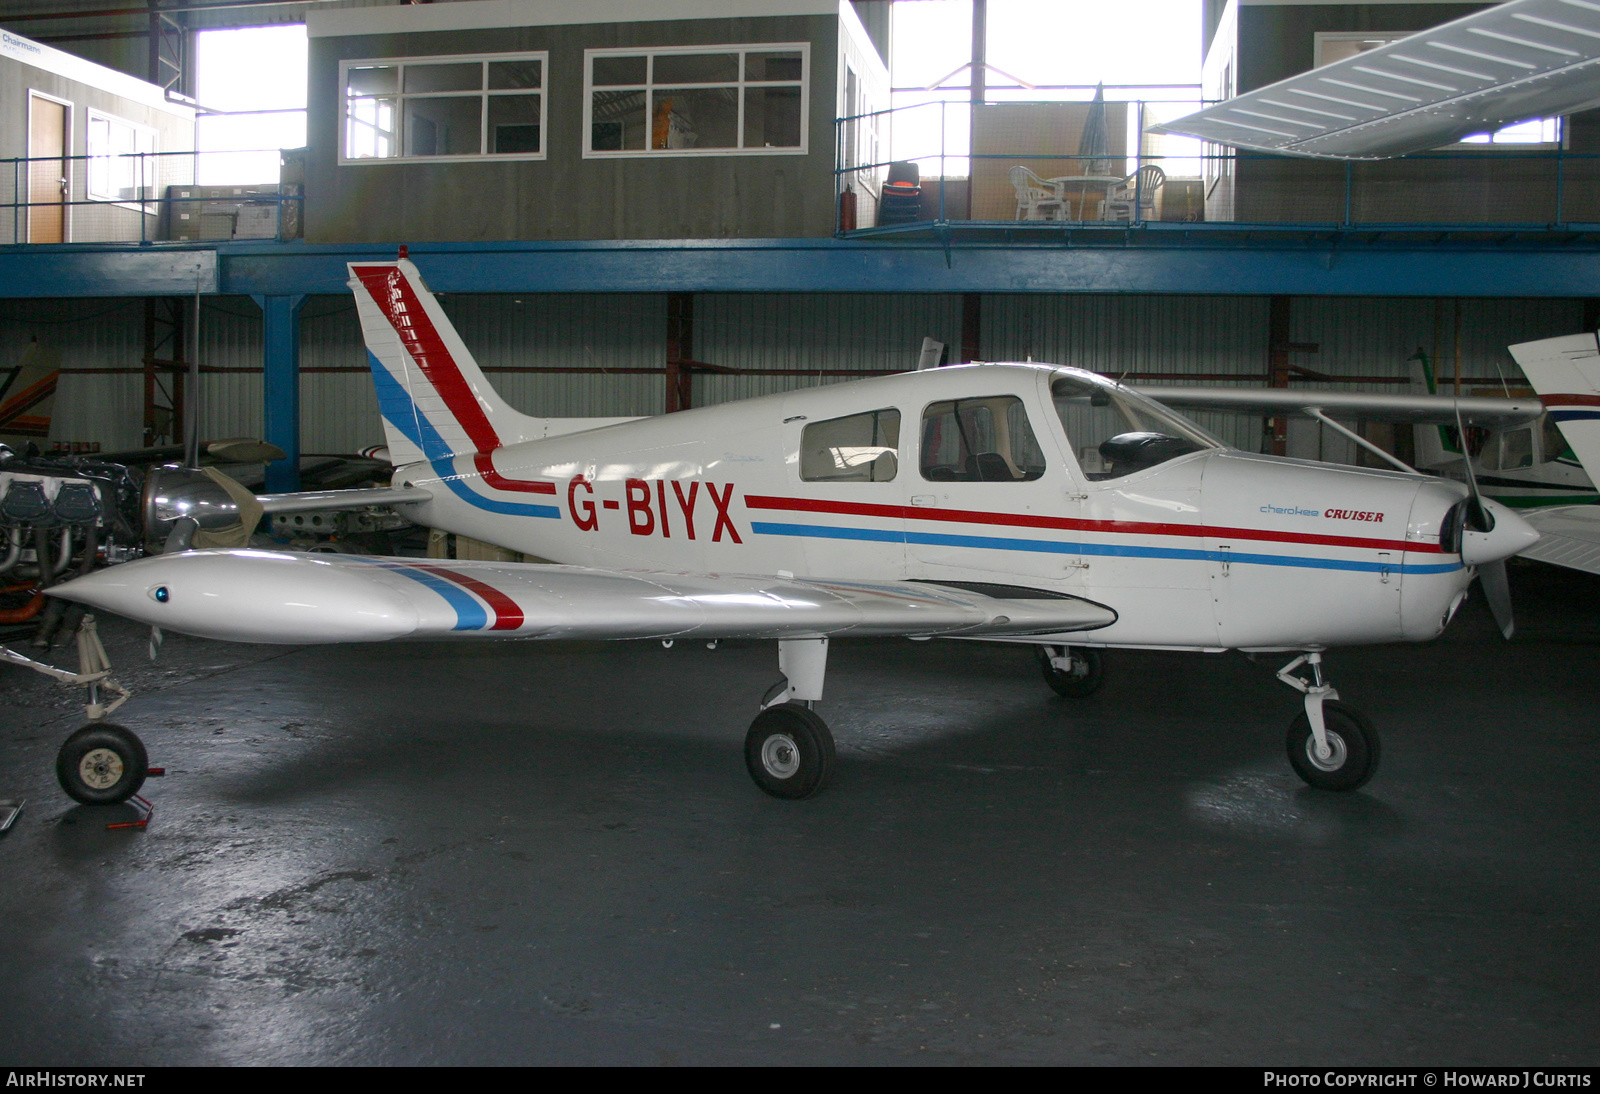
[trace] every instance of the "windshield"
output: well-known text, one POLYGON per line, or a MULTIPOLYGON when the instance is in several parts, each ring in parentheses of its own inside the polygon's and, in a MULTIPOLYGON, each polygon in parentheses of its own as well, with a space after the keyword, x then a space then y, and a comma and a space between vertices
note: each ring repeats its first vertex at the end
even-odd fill
POLYGON ((1071 447, 1087 479, 1097 481, 1120 477, 1195 451, 1218 447, 1222 444, 1191 423, 1145 397, 1122 388, 1069 376, 1058 376, 1051 385, 1054 404, 1071 447))

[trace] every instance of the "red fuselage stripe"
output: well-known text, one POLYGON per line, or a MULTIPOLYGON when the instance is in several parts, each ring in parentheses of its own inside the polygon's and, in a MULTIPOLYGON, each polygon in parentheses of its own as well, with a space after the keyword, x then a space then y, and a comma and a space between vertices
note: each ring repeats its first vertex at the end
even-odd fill
POLYGON ((1218 538, 1431 553, 1443 553, 1438 544, 1237 528, 1145 522, 1095 520, 891 505, 833 502, 760 496, 745 496, 746 508, 813 512, 898 519, 1006 526, 1105 533, 1218 538))
POLYGON ((501 491, 555 495, 554 483, 507 479, 493 467, 491 453, 503 444, 414 290, 397 267, 355 267, 356 274, 383 313, 413 361, 443 399, 449 411, 463 427, 476 450, 473 462, 486 484, 501 491))
POLYGON ((417 568, 454 582, 483 599, 496 612, 496 621, 491 625, 490 630, 512 630, 520 628, 525 619, 523 611, 509 596, 489 585, 476 579, 446 568, 431 565, 413 564, 417 568))
POLYGON ((1588 394, 1559 394, 1540 396, 1541 401, 1546 407, 1567 406, 1600 406, 1600 395, 1588 394))

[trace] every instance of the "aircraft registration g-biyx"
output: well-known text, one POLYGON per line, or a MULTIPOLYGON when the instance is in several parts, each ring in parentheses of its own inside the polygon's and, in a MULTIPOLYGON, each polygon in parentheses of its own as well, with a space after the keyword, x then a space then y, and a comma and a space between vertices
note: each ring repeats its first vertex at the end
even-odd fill
MULTIPOLYGON (((776 640, 782 679, 762 702, 744 743, 747 768, 760 789, 781 798, 805 798, 825 785, 834 762, 832 735, 812 707, 822 698, 829 639, 835 636, 959 637, 1033 645, 1048 683, 1064 696, 1084 696, 1099 686, 1106 647, 1292 652, 1279 677, 1304 697, 1287 739, 1291 766, 1312 787, 1351 791, 1371 778, 1380 742, 1368 719, 1342 702, 1323 674, 1323 651, 1343 645, 1432 640, 1449 624, 1478 572, 1504 592, 1503 561, 1538 538, 1519 517, 1462 484, 1416 474, 1326 465, 1237 451, 1153 400, 1086 370, 1038 364, 970 364, 845 383, 639 420, 543 419, 516 412, 493 391, 410 260, 349 266, 395 473, 392 486, 351 500, 389 503, 415 522, 555 561, 541 564, 310 554, 251 549, 174 551, 98 571, 49 592, 174 631, 221 640, 294 644, 455 638, 776 640)), ((210 500, 191 509, 202 525, 221 511, 210 500)), ((120 783, 94 800, 126 798, 120 783)))

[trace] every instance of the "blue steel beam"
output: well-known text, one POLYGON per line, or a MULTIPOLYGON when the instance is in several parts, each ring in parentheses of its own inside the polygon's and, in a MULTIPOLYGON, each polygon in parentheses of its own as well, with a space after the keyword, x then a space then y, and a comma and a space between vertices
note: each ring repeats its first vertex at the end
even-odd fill
POLYGON ((122 244, 73 244, 0 247, 0 298, 110 297, 125 296, 190 296, 197 292, 214 295, 218 290, 218 256, 215 248, 153 247, 122 244))
MULTIPOLYGON (((1600 290, 1600 233, 1589 230, 1461 241, 1392 243, 1368 233, 1294 233, 1276 230, 1183 231, 1119 232, 1120 245, 1075 245, 920 239, 637 241, 415 244, 409 248, 433 288, 443 292, 736 292, 1141 293, 1529 297, 1595 296, 1600 290)), ((345 262, 394 257, 394 247, 231 241, 202 246, 179 244, 0 248, 0 298, 177 295, 193 293, 198 270, 202 292, 259 296, 345 293, 345 262)))
POLYGON ((263 312, 264 344, 264 439, 286 452, 286 459, 269 462, 266 468, 265 489, 268 493, 290 492, 300 489, 299 334, 299 311, 305 299, 304 294, 254 295, 263 312))

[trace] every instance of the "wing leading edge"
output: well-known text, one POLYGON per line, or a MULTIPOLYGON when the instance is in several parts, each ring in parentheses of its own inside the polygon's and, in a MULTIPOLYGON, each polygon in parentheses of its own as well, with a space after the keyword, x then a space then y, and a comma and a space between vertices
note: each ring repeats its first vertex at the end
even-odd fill
POLYGON ((51 594, 183 633, 222 640, 293 644, 426 638, 644 639, 796 638, 838 636, 1002 636, 1052 634, 1105 627, 1117 620, 1115 611, 1076 598, 1005 599, 963 589, 906 581, 855 582, 740 575, 695 575, 494 562, 299 554, 253 550, 213 550, 158 556, 93 573, 49 590, 51 594))
POLYGON ((1444 146, 1467 136, 1533 118, 1568 114, 1593 107, 1597 99, 1596 73, 1600 71, 1600 6, 1589 0, 1510 0, 1453 21, 1235 97, 1170 123, 1150 127, 1152 132, 1183 134, 1238 148, 1330 159, 1379 159, 1444 146))
POLYGON ((1545 406, 1536 398, 1519 399, 1464 396, 1389 394, 1337 391, 1175 386, 1171 387, 1140 387, 1136 391, 1175 409, 1222 410, 1271 414, 1306 414, 1311 408, 1336 417, 1424 424, 1455 424, 1457 407, 1465 424, 1504 429, 1538 420, 1545 406))

